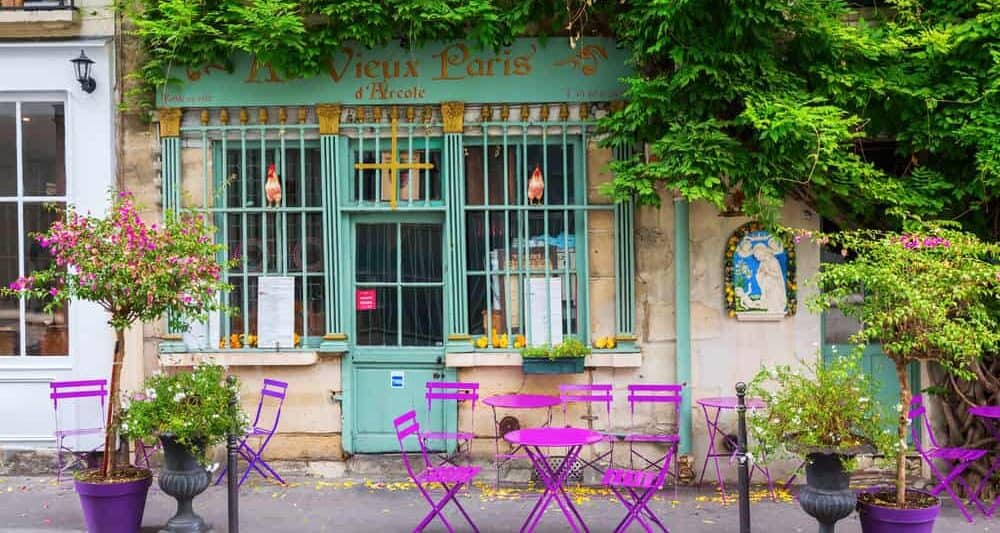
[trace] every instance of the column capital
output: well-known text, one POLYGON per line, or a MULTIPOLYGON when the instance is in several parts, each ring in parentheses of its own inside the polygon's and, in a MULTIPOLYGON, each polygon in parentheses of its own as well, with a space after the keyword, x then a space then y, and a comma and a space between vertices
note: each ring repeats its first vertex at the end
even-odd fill
POLYGON ((441 111, 444 125, 443 127, 444 133, 462 133, 464 128, 464 102, 443 102, 441 105, 441 111))
POLYGON ((183 110, 180 108, 162 108, 157 111, 159 122, 160 138, 176 137, 180 137, 180 126, 183 110))
POLYGON ((316 106, 316 111, 319 123, 319 133, 322 135, 339 135, 341 110, 342 108, 341 104, 320 104, 316 106))

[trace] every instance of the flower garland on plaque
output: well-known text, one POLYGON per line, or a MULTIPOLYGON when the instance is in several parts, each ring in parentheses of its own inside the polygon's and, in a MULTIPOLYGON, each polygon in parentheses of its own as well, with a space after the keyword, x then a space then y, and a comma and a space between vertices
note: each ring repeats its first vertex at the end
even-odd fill
POLYGON ((794 241, 788 232, 775 233, 767 230, 758 222, 750 222, 739 227, 728 240, 725 255, 725 299, 728 315, 739 320, 754 321, 774 321, 795 314, 797 305, 796 260, 794 241))

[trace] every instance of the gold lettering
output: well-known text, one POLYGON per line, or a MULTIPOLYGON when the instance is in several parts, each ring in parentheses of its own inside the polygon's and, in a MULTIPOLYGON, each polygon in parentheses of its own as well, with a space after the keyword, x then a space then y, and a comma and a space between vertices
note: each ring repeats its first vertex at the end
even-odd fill
POLYGON ((440 57, 441 69, 438 76, 432 78, 435 80, 459 80, 464 79, 464 76, 453 77, 449 75, 449 66, 455 66, 464 64, 467 60, 469 55, 468 49, 464 44, 459 43, 446 47, 438 54, 433 55, 434 58, 440 57), (456 52, 453 56, 452 51, 456 52))
POLYGON ((341 80, 348 69, 354 57, 354 51, 348 47, 344 47, 343 50, 345 57, 345 59, 342 67, 338 70, 335 64, 334 58, 330 58, 328 61, 328 73, 335 83, 341 80))
POLYGON ((503 58, 504 70, 504 76, 508 76, 511 75, 511 62, 509 57, 511 53, 509 49, 504 49, 503 53, 506 57, 503 58))
POLYGON ((376 60, 371 60, 365 63, 364 73, 366 77, 373 78, 377 78, 378 74, 377 70, 380 65, 380 62, 376 60))
POLYGON ((406 73, 404 73, 404 76, 413 77, 418 77, 418 70, 419 60, 406 60, 405 63, 406 69, 406 73))
POLYGON ((527 56, 521 56, 514 58, 514 65, 513 74, 519 76, 526 76, 530 74, 532 70, 532 67, 530 63, 530 58, 527 56))
POLYGON ((267 69, 269 74, 268 79, 264 81, 267 83, 279 83, 283 81, 274 70, 269 63, 260 63, 255 57, 251 63, 250 69, 248 77, 245 81, 245 83, 260 83, 259 76, 259 70, 263 68, 267 69))
POLYGON ((466 70, 469 75, 473 77, 478 77, 485 76, 487 71, 486 66, 487 62, 478 58, 471 61, 467 67, 466 70))

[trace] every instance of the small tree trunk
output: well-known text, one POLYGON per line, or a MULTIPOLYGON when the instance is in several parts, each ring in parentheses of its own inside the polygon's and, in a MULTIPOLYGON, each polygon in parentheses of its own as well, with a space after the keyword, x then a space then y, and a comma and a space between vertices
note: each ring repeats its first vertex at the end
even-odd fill
POLYGON ((110 472, 114 472, 115 462, 114 444, 115 436, 114 425, 117 407, 119 403, 119 394, 121 369, 124 356, 124 330, 116 329, 116 339, 109 392, 109 399, 107 407, 107 417, 103 464, 101 470, 101 477, 106 479, 110 472))
POLYGON ((900 448, 897 458, 896 487, 897 494, 896 501, 901 508, 906 500, 906 453, 907 449, 905 445, 907 434, 911 395, 909 388, 908 371, 907 365, 895 360, 897 376, 900 387, 900 399, 901 407, 898 420, 898 441, 900 448))

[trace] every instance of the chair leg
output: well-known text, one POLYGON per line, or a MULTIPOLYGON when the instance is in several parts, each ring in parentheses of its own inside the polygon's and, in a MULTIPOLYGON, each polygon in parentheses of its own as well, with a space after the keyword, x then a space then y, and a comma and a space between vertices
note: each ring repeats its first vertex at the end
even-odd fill
POLYGON ((947 492, 969 523, 973 523, 975 521, 959 497, 954 492, 950 487, 950 483, 953 479, 964 471, 969 463, 960 463, 954 466, 948 476, 943 476, 931 460, 927 462, 935 476, 940 482, 938 485, 931 490, 931 494, 936 496, 943 490, 947 492))
MULTIPOLYGON (((478 529, 456 496, 452 496, 451 500, 458 508, 460 512, 465 519, 476 533, 480 533, 478 529)), ((456 493, 460 490, 463 485, 468 486, 468 484, 458 483, 454 488, 456 493)), ((450 490, 443 482, 442 487, 446 492, 450 490)))

